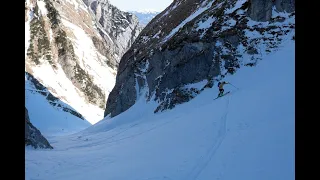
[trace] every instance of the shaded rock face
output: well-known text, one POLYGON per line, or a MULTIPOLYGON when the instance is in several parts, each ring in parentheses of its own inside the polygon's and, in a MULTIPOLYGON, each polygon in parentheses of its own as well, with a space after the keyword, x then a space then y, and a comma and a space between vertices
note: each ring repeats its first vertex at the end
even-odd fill
POLYGON ((36 127, 34 127, 30 121, 28 113, 28 111, 25 107, 25 145, 28 146, 30 145, 31 146, 35 148, 40 148, 53 149, 53 148, 49 143, 47 140, 36 127))
POLYGON ((160 105, 154 110, 157 112, 172 108, 177 104, 189 101, 204 89, 212 87, 215 82, 224 78, 228 74, 233 74, 242 66, 255 66, 262 57, 277 49, 280 43, 294 32, 295 24, 294 1, 278 0, 262 3, 257 0, 244 0, 240 1, 234 0, 227 1, 221 0, 212 1, 208 0, 175 0, 172 4, 159 14, 144 28, 131 47, 123 56, 120 62, 116 79, 116 83, 108 98, 104 115, 113 117, 128 109, 135 103, 138 96, 145 96, 147 100, 156 100, 160 105), (186 84, 203 82, 203 87, 195 90, 186 87, 186 84))
POLYGON ((257 21, 268 21, 271 19, 272 13, 272 8, 274 5, 276 9, 282 12, 288 12, 290 13, 294 11, 295 9, 295 0, 249 0, 250 6, 248 10, 248 16, 254 20, 257 21))

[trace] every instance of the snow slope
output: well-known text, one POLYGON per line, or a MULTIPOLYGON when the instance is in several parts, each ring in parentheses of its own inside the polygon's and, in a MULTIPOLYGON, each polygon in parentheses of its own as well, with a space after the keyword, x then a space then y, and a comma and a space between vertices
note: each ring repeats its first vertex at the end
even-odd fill
POLYGON ((101 180, 109 179, 116 180, 215 180, 234 180, 238 179, 249 180, 294 180, 295 142, 294 143, 295 113, 295 46, 293 40, 286 40, 278 51, 269 54, 255 67, 242 67, 232 76, 224 78, 240 89, 238 90, 229 84, 224 87, 226 91, 230 90, 231 94, 213 101, 218 93, 217 88, 207 89, 190 101, 158 114, 153 114, 156 103, 146 104, 142 97, 134 106, 123 113, 111 119, 107 117, 87 129, 72 135, 48 138, 54 150, 35 150, 26 148, 25 155, 25 165, 26 179, 67 180, 75 179, 80 180, 90 179, 101 180))
MULTIPOLYGON (((39 129, 43 136, 47 138, 50 136, 57 136, 75 133, 88 127, 92 125, 86 120, 81 119, 75 116, 70 113, 63 111, 63 109, 56 106, 52 106, 48 101, 45 96, 38 93, 35 87, 31 85, 30 81, 25 80, 25 105, 28 110, 29 117, 32 124, 38 129, 39 129)), ((63 104, 64 106, 74 110, 73 108, 66 104, 65 105, 61 100, 59 104, 63 104)), ((45 92, 48 90, 44 91, 45 92)))

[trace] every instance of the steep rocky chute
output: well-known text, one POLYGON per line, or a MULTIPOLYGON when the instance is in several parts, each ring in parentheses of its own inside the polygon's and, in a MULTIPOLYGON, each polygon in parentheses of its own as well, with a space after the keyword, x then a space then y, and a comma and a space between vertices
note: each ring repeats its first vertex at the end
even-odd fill
POLYGON ((88 121, 94 123, 102 119, 106 101, 109 93, 113 88, 119 60, 122 55, 130 46, 141 30, 137 18, 131 14, 121 11, 109 4, 108 0, 100 1, 62 0, 25 0, 25 17, 26 27, 25 32, 26 36, 25 45, 26 54, 25 63, 25 71, 31 75, 50 91, 53 95, 72 107, 88 121))
POLYGON ((105 115, 113 117, 130 108, 139 97, 144 97, 148 100, 156 100, 160 105, 154 110, 156 112, 172 108, 176 105, 188 101, 193 98, 205 88, 209 87, 229 73, 233 74, 242 66, 254 66, 264 57, 280 48, 279 44, 285 39, 294 38, 295 20, 295 0, 272 0, 268 1, 256 0, 174 0, 171 5, 158 15, 145 27, 129 50, 123 56, 120 62, 116 79, 116 83, 108 98, 106 105, 105 115), (199 89, 189 87, 186 85, 197 82, 204 82, 204 86, 199 89))

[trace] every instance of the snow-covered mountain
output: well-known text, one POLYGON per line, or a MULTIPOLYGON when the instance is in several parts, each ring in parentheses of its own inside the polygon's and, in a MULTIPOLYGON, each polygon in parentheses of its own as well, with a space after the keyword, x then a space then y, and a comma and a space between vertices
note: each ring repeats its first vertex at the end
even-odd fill
MULTIPOLYGON (((107 98, 115 83, 115 79, 120 58, 123 54, 130 46, 141 30, 137 17, 129 13, 120 11, 106 0, 25 0, 25 49, 26 53, 25 58, 25 71, 42 84, 52 95, 71 107, 85 119, 91 123, 95 123, 103 118, 103 114, 107 98)), ((26 106, 30 114, 34 114, 31 107, 26 106)), ((38 121, 34 117, 31 121, 38 121)), ((25 84, 29 83, 28 77, 25 84)))
MULTIPOLYGON (((208 180, 216 179, 225 180, 243 179, 248 180, 295 180, 295 174, 295 37, 295 8, 294 0, 276 0, 272 1, 258 0, 175 0, 168 8, 159 14, 144 28, 131 47, 122 57, 117 72, 115 85, 108 98, 104 119, 87 128, 78 126, 79 132, 63 136, 51 136, 47 138, 53 149, 48 150, 25 148, 25 179, 68 180, 106 179, 125 180, 208 180), (229 94, 215 100, 218 94, 217 80, 231 82, 223 87, 229 94)), ((73 123, 85 122, 78 117, 78 121, 69 121, 73 128, 73 123)), ((37 86, 30 84, 30 88, 37 86)))
POLYGON ((208 79, 207 87, 216 86, 217 81, 222 80, 227 74, 234 74, 240 69, 247 66, 254 66, 260 62, 263 57, 280 49, 279 44, 286 39, 294 38, 295 20, 295 0, 277 0, 273 1, 255 0, 202 0, 198 1, 188 0, 174 0, 172 4, 159 14, 144 28, 130 48, 123 56, 119 65, 116 84, 109 95, 106 107, 105 116, 113 117, 129 109, 141 98, 147 101, 155 101, 159 104, 153 111, 158 112, 174 108, 177 104, 186 103, 201 93, 203 89, 187 88, 186 84, 201 82, 208 79))
POLYGON ((144 10, 142 11, 128 11, 131 13, 137 16, 139 20, 140 23, 143 27, 147 25, 156 15, 160 13, 161 12, 158 12, 154 10, 144 10))
MULTIPOLYGON (((284 38, 282 42, 278 44, 278 50, 261 56, 261 61, 254 67, 242 67, 233 75, 229 74, 225 76, 225 80, 232 83, 236 88, 231 85, 225 85, 225 90, 232 93, 213 101, 218 93, 218 88, 205 88, 198 96, 186 103, 177 105, 174 109, 155 114, 153 112, 158 105, 154 100, 147 102, 141 97, 131 108, 115 117, 103 120, 83 131, 69 136, 53 137, 48 139, 54 150, 40 150, 26 149, 25 156, 25 179, 68 180, 86 180, 90 179, 99 180, 109 179, 114 180, 248 180, 295 180, 295 52, 295 42, 290 38, 284 38)), ((203 89, 208 81, 204 80, 198 83, 188 84, 189 88, 203 89)), ((291 36, 295 33, 291 31, 287 37, 291 36)))

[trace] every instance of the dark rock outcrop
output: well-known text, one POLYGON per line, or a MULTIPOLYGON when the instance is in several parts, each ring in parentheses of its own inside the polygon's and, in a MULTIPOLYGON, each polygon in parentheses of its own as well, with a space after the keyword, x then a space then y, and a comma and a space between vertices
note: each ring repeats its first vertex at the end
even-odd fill
POLYGON ((28 113, 28 111, 25 107, 25 145, 27 146, 29 145, 35 148, 42 148, 53 149, 53 148, 49 143, 47 140, 36 127, 34 127, 30 121, 28 113))

